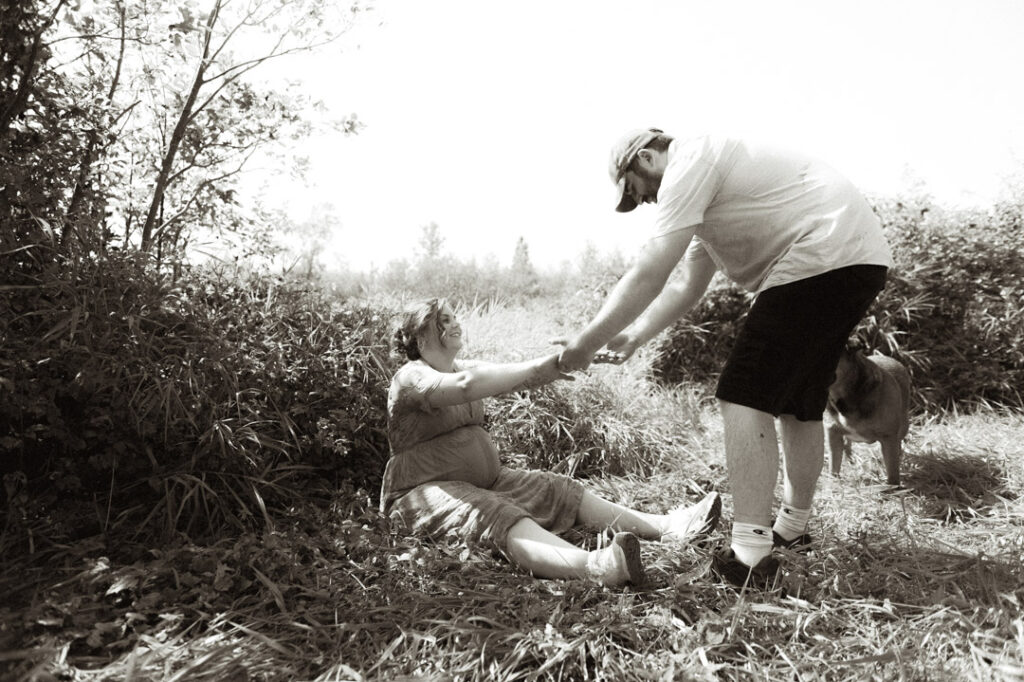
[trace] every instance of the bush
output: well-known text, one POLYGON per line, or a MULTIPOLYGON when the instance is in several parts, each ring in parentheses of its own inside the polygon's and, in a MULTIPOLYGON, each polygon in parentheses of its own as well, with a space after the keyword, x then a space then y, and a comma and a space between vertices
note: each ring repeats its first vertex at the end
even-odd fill
POLYGON ((387 315, 372 308, 331 305, 318 291, 259 275, 236 278, 213 272, 198 272, 173 283, 136 257, 125 256, 58 267, 35 284, 5 291, 0 368, 0 467, 9 480, 25 480, 42 501, 58 494, 91 498, 99 492, 115 509, 148 508, 150 520, 159 520, 168 528, 213 527, 226 520, 239 525, 265 517, 267 505, 295 495, 287 480, 310 470, 370 487, 378 482, 387 456, 384 405, 391 365, 386 352, 387 315))
POLYGON ((690 383, 707 384, 715 381, 730 352, 734 340, 746 318, 751 302, 751 296, 735 285, 727 284, 709 290, 689 315, 673 324, 656 342, 652 369, 655 379, 666 384, 690 383))
POLYGON ((1024 302, 1024 229, 1018 221, 1000 219, 1000 214, 982 217, 986 222, 969 222, 971 216, 952 213, 930 218, 931 211, 899 202, 881 209, 897 265, 886 288, 857 332, 866 343, 904 361, 912 369, 917 396, 923 406, 942 409, 986 403, 1015 407, 1024 406, 1020 387, 1024 385, 1024 302))

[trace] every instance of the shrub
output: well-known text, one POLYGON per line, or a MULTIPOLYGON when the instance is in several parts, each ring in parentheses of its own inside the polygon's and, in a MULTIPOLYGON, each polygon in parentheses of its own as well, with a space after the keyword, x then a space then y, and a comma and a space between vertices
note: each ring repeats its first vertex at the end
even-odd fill
POLYGON ((751 296, 735 285, 725 284, 710 289, 689 315, 673 324, 656 342, 652 369, 655 379, 666 384, 688 383, 707 384, 715 380, 727 358, 735 338, 745 319, 750 306, 751 296))
POLYGON ((932 212, 898 202, 879 211, 887 228, 897 265, 886 288, 857 332, 868 344, 902 360, 912 368, 918 400, 924 405, 941 409, 985 403, 1018 407, 1024 405, 1020 387, 1024 385, 1024 252, 1021 240, 1024 230, 1019 222, 1000 220, 999 215, 983 217, 986 222, 968 222, 969 216, 953 213, 925 219, 932 212))
POLYGON ((259 275, 237 278, 210 271, 198 272, 173 283, 136 257, 126 256, 62 266, 36 284, 3 292, 11 315, 2 315, 0 367, 0 462, 4 474, 24 477, 39 495, 104 496, 114 509, 145 508, 169 528, 213 527, 226 520, 239 524, 264 518, 267 505, 296 493, 287 482, 298 473, 312 470, 371 486, 379 479, 387 453, 384 410, 386 384, 392 370, 386 352, 387 314, 370 308, 332 305, 317 291, 259 275))

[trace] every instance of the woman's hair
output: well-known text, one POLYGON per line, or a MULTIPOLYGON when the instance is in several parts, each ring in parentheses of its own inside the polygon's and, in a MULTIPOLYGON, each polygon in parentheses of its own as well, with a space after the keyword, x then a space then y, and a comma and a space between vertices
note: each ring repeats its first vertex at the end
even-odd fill
POLYGON ((402 318, 402 322, 394 334, 394 344, 397 352, 403 354, 410 360, 418 360, 421 356, 417 340, 433 325, 440 332, 439 312, 445 304, 445 299, 432 298, 407 311, 402 318))

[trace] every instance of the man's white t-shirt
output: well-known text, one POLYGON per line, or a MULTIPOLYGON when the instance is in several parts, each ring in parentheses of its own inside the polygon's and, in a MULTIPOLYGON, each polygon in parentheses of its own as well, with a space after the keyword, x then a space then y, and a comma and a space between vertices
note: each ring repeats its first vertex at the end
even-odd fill
POLYGON ((756 292, 851 265, 866 264, 893 266, 892 255, 877 218, 862 194, 847 179, 819 160, 735 139, 703 136, 673 140, 668 150, 668 162, 658 194, 655 238, 696 225, 695 237, 686 253, 685 259, 711 258, 719 270, 746 290, 756 292))

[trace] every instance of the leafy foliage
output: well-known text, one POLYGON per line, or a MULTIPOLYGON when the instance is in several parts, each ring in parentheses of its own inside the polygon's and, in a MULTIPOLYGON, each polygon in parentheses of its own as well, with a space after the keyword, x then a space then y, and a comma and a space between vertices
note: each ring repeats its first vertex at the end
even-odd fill
MULTIPOLYGON (((63 254, 77 256, 114 249, 140 249, 167 263, 181 263, 190 247, 202 246, 238 255, 268 255, 273 218, 257 203, 241 206, 237 198, 240 176, 257 152, 299 168, 290 144, 313 131, 317 105, 291 86, 261 86, 249 78, 252 71, 272 60, 315 49, 335 40, 350 27, 362 8, 357 4, 338 4, 316 0, 261 0, 240 4, 213 0, 202 7, 194 0, 177 3, 125 2, 71 3, 66 0, 5 3, 0 28, 3 37, 0 91, 0 218, 16 231, 11 239, 18 248, 38 241, 37 229, 48 232, 63 254)), ((358 119, 318 123, 351 134, 359 129, 358 119)))
POLYGON ((84 138, 99 114, 84 85, 52 69, 53 52, 45 37, 53 28, 59 4, 53 7, 37 2, 4 2, 0 14, 0 170, 0 254, 16 259, 23 267, 32 269, 32 257, 20 251, 42 241, 59 243, 63 219, 71 210, 90 220, 81 200, 92 188, 81 178, 79 161, 84 138))
POLYGON ((511 465, 555 471, 582 478, 630 475, 648 476, 671 461, 686 438, 677 428, 678 422, 693 414, 696 407, 685 393, 674 394, 664 390, 650 391, 641 378, 625 376, 621 373, 609 373, 582 378, 578 382, 556 384, 535 391, 512 394, 495 398, 488 407, 489 429, 511 465))
POLYGON ((268 502, 297 493, 282 483, 306 469, 370 484, 380 476, 387 453, 383 402, 392 368, 387 357, 387 314, 373 309, 333 304, 320 293, 279 279, 252 274, 239 279, 216 272, 190 274, 173 283, 132 255, 65 268, 51 279, 2 293, 9 314, 3 314, 0 399, 0 455, 4 473, 22 472, 33 487, 49 494, 90 495, 102 490, 122 505, 150 496, 158 500, 148 515, 169 527, 216 528, 225 520, 238 524, 264 519, 268 502))
POLYGON ((900 359, 913 368, 916 391, 922 404, 942 409, 986 403, 1013 406, 1024 405, 1024 283, 1024 228, 1005 213, 974 217, 940 211, 909 202, 896 201, 879 210, 888 229, 897 265, 889 284, 858 332, 866 342, 900 359))
POLYGON ((685 382, 704 384, 714 381, 728 357, 733 341, 741 328, 751 303, 751 297, 735 285, 725 284, 710 289, 690 314, 675 323, 657 342, 655 359, 652 368, 655 378, 662 382, 670 384, 685 382))

